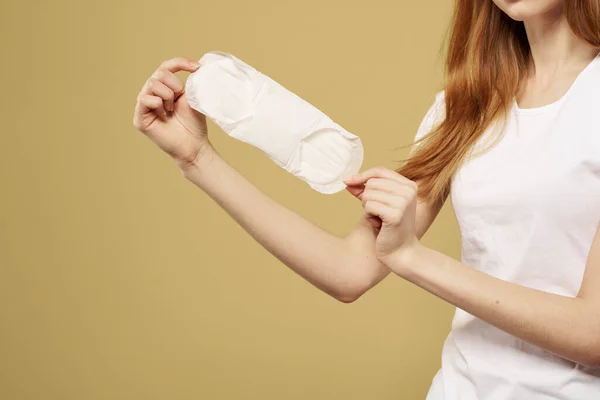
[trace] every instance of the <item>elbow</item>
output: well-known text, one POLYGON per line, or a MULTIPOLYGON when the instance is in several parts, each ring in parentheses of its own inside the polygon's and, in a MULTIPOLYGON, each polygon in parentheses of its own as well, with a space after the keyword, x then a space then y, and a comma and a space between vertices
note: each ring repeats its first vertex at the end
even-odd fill
POLYGON ((351 278, 337 284, 331 295, 340 302, 349 304, 354 302, 357 300, 381 281, 389 272, 387 269, 385 274, 381 274, 380 271, 367 271, 362 273, 356 274, 351 278))
POLYGON ((359 299, 368 289, 363 286, 352 287, 352 286, 347 285, 337 289, 333 291, 330 295, 340 302, 348 304, 352 303, 359 299))
POLYGON ((343 294, 337 294, 333 297, 337 300, 343 303, 348 304, 352 303, 357 300, 360 296, 353 293, 347 293, 343 294))
POLYGON ((386 276, 389 271, 387 268, 384 275, 381 270, 370 268, 365 268, 364 264, 352 265, 350 260, 347 268, 347 272, 343 275, 338 276, 334 284, 330 285, 330 289, 329 294, 340 302, 348 304, 356 301, 367 292, 371 289, 386 276))

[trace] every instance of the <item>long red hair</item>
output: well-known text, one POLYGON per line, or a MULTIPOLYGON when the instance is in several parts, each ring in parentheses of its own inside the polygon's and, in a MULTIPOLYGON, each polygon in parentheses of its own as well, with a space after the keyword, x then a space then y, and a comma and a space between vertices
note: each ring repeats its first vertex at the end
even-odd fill
MULTIPOLYGON (((419 183, 419 197, 433 203, 444 201, 449 193, 452 178, 475 143, 490 125, 505 118, 521 82, 526 78, 531 55, 523 23, 512 19, 501 10, 490 0, 456 0, 449 36, 445 66, 445 114, 439 123, 417 143, 421 144, 414 148, 410 155, 396 171, 405 177, 419 183)), ((564 0, 566 17, 571 28, 578 37, 600 48, 600 0, 564 0)))

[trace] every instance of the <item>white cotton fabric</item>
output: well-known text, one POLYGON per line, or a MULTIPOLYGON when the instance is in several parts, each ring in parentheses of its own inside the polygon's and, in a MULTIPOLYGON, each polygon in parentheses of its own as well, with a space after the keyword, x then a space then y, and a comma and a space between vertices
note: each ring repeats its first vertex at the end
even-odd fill
POLYGON ((208 116, 230 136, 260 149, 279 166, 307 183, 314 189, 325 194, 335 193, 345 188, 343 177, 359 172, 363 159, 363 147, 360 138, 341 127, 321 111, 264 74, 229 53, 212 51, 201 56, 199 68, 188 76, 185 89, 187 101, 192 108, 208 116))
MULTIPOLYGON (((594 235, 600 221, 600 55, 582 71, 566 94, 558 101, 538 108, 522 109, 514 104, 500 140, 488 153, 469 158, 453 178, 450 196, 461 234, 463 263, 498 278, 531 288, 574 298, 579 290, 594 235)), ((573 363, 517 338, 457 308, 448 337, 444 343, 441 368, 433 380, 426 400, 600 400, 600 371, 573 363)), ((414 138, 420 138, 444 117, 444 92, 440 92, 414 138)), ((479 143, 485 148, 491 143, 483 140, 494 131, 490 128, 479 143)))

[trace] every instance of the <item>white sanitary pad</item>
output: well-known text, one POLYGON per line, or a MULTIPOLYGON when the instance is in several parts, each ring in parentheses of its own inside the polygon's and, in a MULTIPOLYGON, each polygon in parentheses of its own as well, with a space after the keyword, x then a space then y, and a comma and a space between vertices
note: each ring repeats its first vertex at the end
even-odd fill
POLYGON ((268 155, 275 163, 322 193, 329 194, 335 193, 345 188, 343 181, 344 176, 357 173, 363 163, 363 147, 359 137, 346 131, 318 109, 270 78, 229 53, 212 51, 202 55, 199 69, 190 74, 186 82, 186 97, 190 107, 208 116, 230 136, 258 148, 268 155))

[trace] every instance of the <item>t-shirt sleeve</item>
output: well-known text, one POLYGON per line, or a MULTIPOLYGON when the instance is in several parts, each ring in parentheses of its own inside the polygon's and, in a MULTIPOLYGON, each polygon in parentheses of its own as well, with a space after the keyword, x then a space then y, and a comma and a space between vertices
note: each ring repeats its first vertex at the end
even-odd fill
MULTIPOLYGON (((442 122, 445 117, 445 91, 441 91, 436 94, 435 99, 433 103, 427 111, 418 128, 415 136, 413 142, 421 138, 431 131, 436 125, 442 122)), ((416 144, 415 143, 415 147, 420 146, 423 142, 416 144)))

